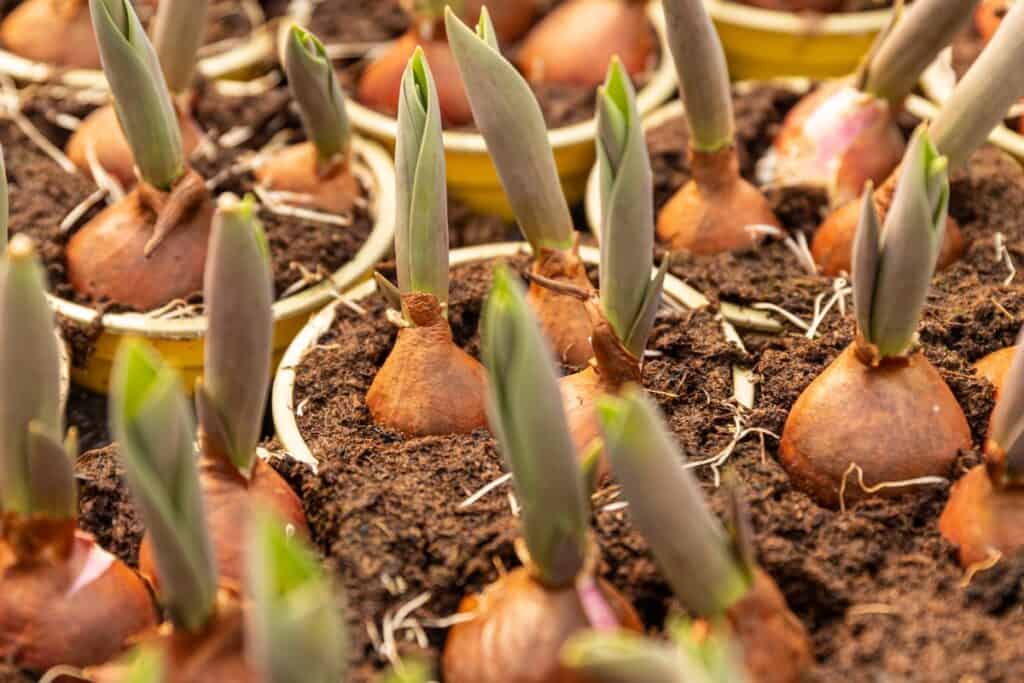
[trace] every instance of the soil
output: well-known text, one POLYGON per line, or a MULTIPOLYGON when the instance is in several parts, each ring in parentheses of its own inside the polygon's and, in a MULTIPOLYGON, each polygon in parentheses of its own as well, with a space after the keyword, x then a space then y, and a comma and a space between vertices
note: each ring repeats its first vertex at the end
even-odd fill
MULTIPOLYGON (((378 44, 398 37, 409 27, 409 21, 398 0, 353 0, 343 3, 320 3, 315 10, 310 29, 327 44, 348 43, 365 46, 367 50, 376 49, 378 44)), ((596 90, 568 84, 530 83, 550 129, 559 128, 592 119, 596 109, 596 90)), ((339 80, 346 92, 354 93, 364 70, 372 59, 366 57, 359 59, 344 59, 339 62, 339 80)), ((633 79, 637 88, 643 88, 650 79, 652 71, 633 79)), ((509 57, 513 59, 519 45, 504 46, 509 57)), ((657 53, 652 60, 653 65, 660 63, 660 43, 656 40, 657 53)), ((455 129, 474 133, 477 128, 473 124, 455 129)), ((547 12, 562 1, 550 2, 547 12)))

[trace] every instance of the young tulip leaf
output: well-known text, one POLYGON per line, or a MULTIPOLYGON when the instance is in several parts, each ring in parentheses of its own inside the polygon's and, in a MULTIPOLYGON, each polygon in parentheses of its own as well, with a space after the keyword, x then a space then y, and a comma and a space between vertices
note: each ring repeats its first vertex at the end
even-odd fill
POLYGON ((448 298, 448 224, 445 163, 440 111, 436 86, 424 53, 418 48, 407 67, 402 80, 399 102, 396 153, 398 211, 395 245, 399 287, 403 293, 418 292, 435 295, 443 304, 448 298))
POLYGON ((420 662, 412 662, 414 663, 403 662, 400 667, 390 673, 385 680, 385 683, 428 683, 432 678, 428 666, 420 662))
POLYGON ((205 349, 205 374, 196 392, 198 414, 205 436, 247 477, 251 471, 262 428, 267 392, 271 380, 273 335, 273 278, 267 241, 261 224, 256 215, 255 202, 250 196, 241 201, 229 195, 224 195, 214 218, 204 277, 204 295, 209 326, 205 349))
POLYGON ((634 683, 639 680, 648 683, 711 683, 707 677, 696 677, 689 671, 680 651, 669 644, 626 632, 612 632, 586 631, 575 636, 562 647, 562 665, 581 679, 595 683, 634 683))
POLYGON ((653 178, 640 116, 636 105, 634 88, 620 61, 616 57, 611 63, 606 82, 598 91, 598 127, 597 152, 602 204, 600 290, 602 310, 622 342, 636 357, 643 354, 660 301, 661 289, 667 264, 652 281, 650 264, 654 246, 653 178))
POLYGON ((702 0, 664 0, 669 43, 677 69, 682 97, 691 134, 691 147, 706 152, 713 152, 734 144, 734 123, 730 81, 726 59, 717 33, 702 0))
POLYGON ((344 628, 339 605, 330 582, 314 552, 298 539, 290 536, 278 519, 268 512, 260 510, 254 516, 247 545, 247 572, 248 594, 253 598, 246 617, 247 640, 256 666, 267 683, 290 683, 294 681, 307 681, 311 683, 336 683, 343 680, 347 656, 344 628))
POLYGON ((48 434, 44 424, 33 420, 28 426, 28 477, 30 493, 30 508, 32 516, 45 517, 52 519, 72 519, 77 516, 77 501, 75 476, 72 462, 77 453, 66 450, 65 445, 48 434))
POLYGON ((50 444, 61 444, 63 424, 60 394, 60 353, 54 330, 54 317, 46 297, 43 271, 32 240, 23 235, 16 235, 9 244, 5 258, 0 261, 0 329, 4 338, 0 342, 0 383, 7 395, 0 402, 0 508, 28 517, 36 512, 35 503, 43 505, 39 512, 75 515, 74 487, 51 491, 44 490, 50 485, 65 486, 67 472, 52 472, 52 477, 39 469, 45 461, 64 470, 71 468, 70 461, 54 460, 50 444))
MULTIPOLYGON (((922 314, 931 280, 944 239, 948 209, 949 193, 947 160, 938 154, 923 125, 913 136, 904 159, 895 195, 885 221, 879 248, 874 289, 869 314, 857 310, 857 319, 870 319, 870 327, 862 332, 868 341, 876 346, 883 357, 902 355, 912 343, 922 314)), ((867 256, 860 252, 859 257, 866 260, 867 256)), ((858 237, 857 244, 866 247, 858 237)))
POLYGON ((316 148, 320 163, 325 164, 348 157, 350 141, 350 131, 344 96, 337 81, 332 64, 322 43, 310 32, 298 26, 292 26, 283 49, 283 63, 288 77, 289 87, 298 105, 306 135, 316 148))
POLYGON ((862 77, 863 91, 890 102, 893 107, 900 107, 903 101, 913 90, 925 70, 964 27, 972 15, 978 0, 916 0, 896 18, 890 30, 879 36, 869 60, 864 64, 862 77))
POLYGON ((523 533, 535 570, 546 585, 559 588, 571 585, 583 567, 590 543, 589 516, 586 493, 562 405, 557 373, 552 354, 526 301, 524 293, 505 266, 499 266, 481 319, 482 358, 489 374, 489 405, 490 423, 513 476, 520 504, 523 533))
POLYGON ((861 211, 853 246, 852 259, 853 300, 859 332, 866 338, 870 336, 872 303, 875 295, 878 266, 880 255, 880 243, 881 229, 879 216, 875 205, 873 184, 869 181, 861 198, 861 211))
POLYGON ((125 670, 118 680, 122 683, 163 683, 167 676, 167 665, 162 652, 157 647, 142 645, 127 656, 131 659, 125 664, 125 670))
POLYGON ((129 0, 89 0, 90 11, 104 70, 114 98, 115 109, 141 175, 148 183, 161 190, 169 190, 185 171, 185 161, 179 124, 157 56, 129 0))
POLYGON ((939 152, 949 159, 949 167, 954 170, 967 161, 970 155, 985 142, 991 132, 1005 117, 1010 106, 1024 94, 1024 39, 1024 2, 1014 2, 1003 18, 999 30, 954 90, 931 125, 930 131, 932 139, 939 152))
POLYGON ((465 85, 476 123, 485 140, 521 230, 536 252, 543 248, 566 250, 574 246, 573 223, 561 186, 543 115, 530 86, 515 67, 501 54, 488 13, 483 9, 477 32, 472 31, 450 9, 445 16, 448 38, 465 85))
POLYGON ((741 562, 721 524, 709 510, 696 480, 683 466, 683 458, 673 443, 658 409, 644 395, 641 389, 629 386, 620 397, 606 396, 598 402, 598 415, 613 470, 626 498, 633 521, 649 543, 653 554, 668 582, 687 609, 700 617, 718 617, 745 595, 752 585, 752 568, 741 562))
POLYGON ((169 88, 172 93, 181 93, 187 91, 191 86, 200 48, 203 44, 206 31, 209 0, 161 0, 158 6, 153 35, 153 44, 169 88))
POLYGON ((161 596, 175 624, 189 631, 197 631, 203 627, 213 612, 217 588, 217 580, 198 479, 194 444, 195 428, 178 374, 141 341, 127 340, 118 349, 112 373, 110 408, 112 432, 119 443, 127 480, 151 538, 161 583, 161 596))

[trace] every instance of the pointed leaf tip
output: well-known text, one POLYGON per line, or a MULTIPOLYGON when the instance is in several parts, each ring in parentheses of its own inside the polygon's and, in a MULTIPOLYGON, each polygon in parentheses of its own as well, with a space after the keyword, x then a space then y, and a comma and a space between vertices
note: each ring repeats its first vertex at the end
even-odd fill
POLYGON ((350 127, 344 97, 334 72, 334 68, 323 45, 315 35, 295 24, 289 32, 284 48, 283 62, 291 90, 299 107, 304 129, 308 138, 314 144, 321 164, 329 164, 349 155, 350 127))

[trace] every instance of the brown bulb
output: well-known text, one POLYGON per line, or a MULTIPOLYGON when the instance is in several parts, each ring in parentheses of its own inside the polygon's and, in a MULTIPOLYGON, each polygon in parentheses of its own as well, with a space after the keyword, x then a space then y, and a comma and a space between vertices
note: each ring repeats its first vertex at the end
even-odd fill
POLYGON ((975 371, 994 385, 997 401, 1001 392, 1005 378, 1014 357, 1018 351, 1019 346, 1013 346, 995 351, 978 361, 974 366, 975 371))
MULTIPOLYGON (((207 525, 214 552, 218 577, 222 586, 237 590, 244 582, 246 557, 245 534, 239 531, 247 528, 254 503, 273 512, 285 524, 291 526, 300 537, 309 537, 309 530, 301 500, 279 474, 262 459, 256 459, 250 478, 246 481, 226 456, 217 453, 208 439, 201 435, 202 452, 199 462, 199 474, 207 525)), ((140 572, 149 579, 159 593, 160 587, 159 572, 153 552, 151 537, 147 533, 141 544, 139 562, 140 572)))
POLYGON ((887 102, 859 90, 847 81, 835 81, 808 94, 788 113, 774 142, 777 181, 786 184, 811 184, 823 187, 828 191, 834 207, 860 197, 868 180, 880 186, 902 160, 906 145, 895 119, 895 112, 887 102))
POLYGON ((556 83, 595 88, 604 82, 611 59, 617 55, 631 76, 635 77, 646 71, 651 65, 655 50, 654 36, 646 15, 646 3, 623 0, 571 0, 560 5, 545 17, 527 36, 518 55, 517 64, 528 81, 542 83, 556 83))
MULTIPOLYGON (((131 188, 137 183, 133 153, 123 132, 114 107, 107 105, 96 110, 84 119, 69 140, 65 150, 68 157, 85 175, 92 176, 89 161, 89 149, 91 148, 99 165, 125 188, 131 188)), ((179 105, 176 109, 181 132, 184 153, 188 157, 198 146, 203 134, 189 111, 179 105)))
POLYGON ((537 14, 537 0, 502 0, 498 2, 483 0, 465 0, 462 18, 467 25, 474 26, 478 24, 482 8, 486 6, 500 44, 509 45, 524 35, 532 26, 537 14))
POLYGON ((190 172, 171 193, 161 193, 146 184, 133 190, 121 200, 103 210, 72 237, 67 246, 66 255, 69 281, 78 293, 98 302, 104 301, 129 307, 137 311, 148 311, 201 291, 210 228, 214 212, 214 203, 201 179, 190 172), (170 219, 171 229, 148 257, 145 252, 156 234, 157 218, 163 215, 170 219))
MULTIPOLYGON (((779 458, 796 487, 826 507, 840 506, 840 489, 846 476, 845 503, 850 503, 868 495, 861 487, 856 472, 846 473, 853 463, 862 469, 865 486, 929 476, 949 477, 958 452, 971 448, 971 434, 963 412, 946 383, 924 355, 918 352, 904 359, 886 359, 876 368, 862 361, 855 342, 845 349, 804 391, 790 411, 781 440, 779 458)), ((878 495, 902 493, 905 489, 891 488, 880 491, 878 495)))
POLYGON ((754 584, 750 591, 728 611, 727 616, 733 637, 742 645, 745 667, 751 683, 800 683, 803 675, 814 663, 811 643, 804 625, 790 610, 782 594, 772 579, 763 570, 757 569, 754 575, 754 584))
MULTIPOLYGON (((822 274, 834 277, 851 270, 852 250, 861 211, 861 202, 855 200, 845 204, 835 211, 824 221, 815 234, 811 246, 812 255, 822 274)), ((966 247, 962 234, 957 223, 952 217, 948 217, 942 246, 937 261, 937 269, 944 269, 960 259, 966 247)), ((888 181, 874 193, 875 204, 880 220, 884 221, 892 202, 896 185, 897 173, 893 173, 888 181)))
POLYGON ((674 195, 658 214, 657 237, 673 251, 704 255, 748 249, 756 245, 758 237, 747 228, 753 225, 768 225, 781 229, 781 225, 763 194, 739 175, 738 163, 734 146, 730 146, 715 152, 702 152, 691 148, 690 156, 693 179, 674 195))
POLYGON ((254 171, 258 183, 273 190, 293 193, 309 198, 294 200, 311 208, 339 215, 350 213, 360 192, 359 183, 351 171, 350 162, 346 160, 324 168, 318 162, 317 150, 311 142, 289 146, 273 154, 254 171))
POLYGON ((99 51, 91 21, 88 2, 81 0, 25 0, 13 8, 0 24, 0 41, 7 50, 24 58, 61 67, 88 69, 99 69, 101 65, 99 51))
MULTIPOLYGON (((479 594, 466 597, 460 606, 459 614, 474 614, 474 619, 454 625, 449 632, 442 659, 444 683, 591 683, 563 669, 560 663, 561 648, 572 635, 591 627, 574 587, 555 589, 546 587, 531 576, 528 570, 520 568, 503 577, 479 594)), ((633 631, 641 631, 639 618, 628 601, 608 583, 598 579, 599 589, 623 628, 633 631)))
POLYGON ((939 530, 947 540, 957 547, 961 564, 966 567, 990 560, 998 553, 1009 555, 1024 547, 1024 487, 1009 485, 1004 486, 994 482, 987 465, 980 465, 973 468, 953 485, 948 503, 939 520, 939 530))
POLYGON ((81 667, 102 664, 126 649, 131 637, 158 624, 158 615, 147 586, 140 577, 123 563, 97 547, 92 538, 74 530, 74 521, 69 520, 70 528, 60 533, 67 534, 64 549, 38 558, 17 558, 11 548, 0 539, 0 660, 38 674, 58 665, 81 667))
POLYGON ((1001 24, 1002 19, 1009 7, 1007 0, 983 0, 976 9, 974 16, 975 24, 979 32, 986 43, 993 37, 1001 24))
MULTIPOLYGON (((542 330, 560 362, 575 367, 583 367, 594 356, 590 340, 593 324, 584 302, 575 297, 552 290, 532 281, 527 294, 527 301, 536 315, 542 330)), ((531 269, 533 274, 586 291, 591 291, 593 287, 587 274, 585 265, 578 255, 578 248, 566 250, 541 249, 531 269)))
POLYGON ((486 405, 486 374, 483 366, 454 343, 450 326, 442 314, 437 298, 429 294, 413 293, 403 297, 404 306, 413 325, 399 330, 395 344, 385 363, 379 370, 366 396, 367 405, 377 424, 413 436, 440 435, 471 432, 487 426, 486 405))
POLYGON ((408 63, 418 46, 423 48, 436 83, 439 104, 444 125, 449 128, 469 125, 474 120, 463 82, 453 54, 447 42, 443 39, 421 40, 413 29, 395 42, 386 53, 368 66, 364 72, 358 85, 358 101, 364 105, 393 117, 397 116, 401 82, 408 63))

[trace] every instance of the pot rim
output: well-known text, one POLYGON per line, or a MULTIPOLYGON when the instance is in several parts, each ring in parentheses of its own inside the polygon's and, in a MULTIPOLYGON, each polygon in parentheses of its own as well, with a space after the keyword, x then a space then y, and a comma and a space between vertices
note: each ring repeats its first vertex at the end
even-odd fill
MULTIPOLYGON (((602 214, 601 210, 598 165, 595 164, 588 175, 584 206, 588 226, 594 235, 599 239, 602 214)), ((813 85, 812 79, 800 77, 781 77, 756 81, 741 81, 734 84, 734 88, 741 93, 761 83, 771 83, 790 88, 795 92, 807 93, 813 85)), ((684 115, 683 103, 679 98, 660 107, 645 117, 643 123, 644 130, 647 131, 669 120, 684 115)), ((906 109, 916 117, 927 120, 934 118, 938 111, 933 103, 916 95, 910 95, 906 101, 906 109)), ((1001 146, 998 129, 989 140, 1001 146)))
MULTIPOLYGON (((934 104, 941 105, 950 97, 957 83, 957 79, 952 64, 952 47, 946 47, 923 73, 920 82, 923 91, 934 104)), ((991 142, 1020 158, 1024 158, 1024 135, 1019 134, 1003 124, 999 124, 990 137, 991 142)), ((1007 114, 1007 118, 1019 116, 1024 116, 1024 103, 1018 103, 1010 108, 1007 114)))
POLYGON ((892 8, 857 12, 831 13, 821 15, 816 13, 812 18, 799 13, 765 9, 744 5, 727 0, 704 0, 709 13, 714 21, 740 26, 761 32, 785 33, 801 36, 813 36, 832 37, 842 35, 872 33, 882 30, 887 24, 892 13, 892 8))
MULTIPOLYGON (((76 89, 108 90, 108 85, 103 71, 98 69, 66 69, 47 63, 24 58, 0 47, 0 72, 20 81, 35 83, 57 83, 76 89)), ((244 69, 274 54, 274 44, 278 19, 272 19, 257 27, 238 45, 223 52, 200 59, 197 64, 197 71, 210 80, 222 79, 227 75, 244 69)))
MULTIPOLYGON (((344 291, 368 274, 391 248, 397 213, 395 170, 390 156, 378 143, 353 135, 352 148, 370 171, 376 183, 371 209, 376 218, 370 234, 354 256, 337 270, 326 280, 274 303, 273 314, 275 323, 317 310, 334 298, 337 291, 344 291)), ((153 339, 187 340, 204 337, 207 317, 199 316, 168 320, 151 318, 142 313, 109 313, 102 315, 103 330, 116 334, 139 335, 153 339)), ((88 326, 94 324, 100 313, 92 308, 52 295, 47 295, 55 311, 79 325, 88 326)))
MULTIPOLYGON (((318 463, 301 435, 296 419, 294 401, 296 371, 307 353, 330 327, 339 306, 360 301, 377 292, 376 282, 370 280, 342 295, 312 318, 293 340, 285 352, 274 379, 271 398, 272 416, 276 432, 286 455, 317 470, 318 463)), ((502 242, 455 249, 450 253, 449 268, 475 262, 485 261, 531 252, 527 242, 502 242)), ((693 307, 693 290, 672 275, 667 275, 664 284, 665 298, 674 304, 691 308, 699 308, 709 303, 698 293, 704 303, 693 307)), ((586 264, 597 265, 601 255, 596 247, 582 246, 579 254, 586 264)))
MULTIPOLYGON (((677 78, 667 39, 663 9, 659 0, 652 0, 647 7, 648 17, 658 36, 661 52, 661 60, 651 80, 637 94, 637 104, 642 114, 650 112, 670 97, 676 88, 677 78)), ((353 127, 379 139, 394 141, 397 135, 397 119, 378 112, 361 104, 346 93, 346 105, 353 127)), ((549 142, 554 151, 588 143, 596 137, 597 129, 596 120, 592 119, 548 130, 549 142)), ((479 155, 488 155, 486 143, 481 133, 453 131, 443 131, 444 148, 449 152, 479 155)))

